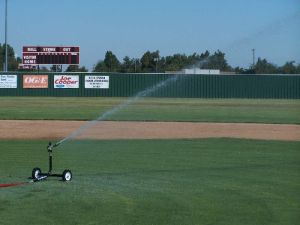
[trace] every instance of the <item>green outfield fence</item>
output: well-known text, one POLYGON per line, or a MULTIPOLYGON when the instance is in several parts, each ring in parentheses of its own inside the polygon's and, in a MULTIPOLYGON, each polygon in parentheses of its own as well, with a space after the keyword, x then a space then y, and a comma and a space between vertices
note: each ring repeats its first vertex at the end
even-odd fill
POLYGON ((125 97, 137 95, 137 93, 172 77, 179 76, 175 82, 170 82, 165 86, 152 93, 149 97, 165 97, 188 98, 262 98, 285 99, 300 99, 300 75, 185 75, 181 74, 177 75, 171 74, 134 74, 100 73, 21 73, 12 72, 8 73, 0 73, 0 96, 61 96, 95 97, 99 96, 108 97, 125 97), (24 88, 23 83, 24 75, 43 75, 47 77, 47 86, 43 88, 24 88), (78 77, 78 88, 54 88, 54 77, 63 76, 73 76, 78 77), (99 76, 107 78, 109 77, 109 81, 106 88, 85 88, 85 79, 90 77, 99 76))

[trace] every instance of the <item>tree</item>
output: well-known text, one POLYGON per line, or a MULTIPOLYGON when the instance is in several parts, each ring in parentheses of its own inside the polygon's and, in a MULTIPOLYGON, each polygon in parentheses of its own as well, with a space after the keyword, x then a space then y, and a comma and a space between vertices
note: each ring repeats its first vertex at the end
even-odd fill
POLYGON ((105 59, 103 60, 98 61, 98 62, 94 67, 93 71, 96 72, 118 72, 120 69, 121 64, 120 63, 116 56, 110 51, 107 51, 105 55, 105 59))
POLYGON ((188 59, 188 57, 184 54, 174 54, 173 56, 169 56, 165 57, 162 58, 162 62, 164 71, 179 71, 186 67, 190 64, 191 64, 188 59))
POLYGON ((296 68, 296 74, 300 74, 300 64, 298 64, 298 66, 296 68))
POLYGON ((206 66, 206 69, 218 69, 224 71, 232 70, 232 69, 228 64, 226 59, 225 58, 225 53, 224 53, 219 50, 209 57, 208 58, 206 66))
POLYGON ((104 72, 108 71, 108 70, 103 60, 100 60, 100 62, 99 60, 95 66, 94 65, 93 72, 104 72))
MULTIPOLYGON (((185 68, 218 69, 222 71, 231 71, 240 74, 273 74, 277 73, 286 74, 291 74, 300 73, 300 64, 296 66, 294 61, 287 62, 283 66, 279 67, 269 62, 265 59, 258 58, 258 59, 255 65, 249 69, 240 67, 232 68, 228 63, 225 57, 227 55, 218 49, 213 55, 207 50, 200 54, 196 52, 190 55, 182 54, 175 54, 171 56, 160 57, 159 50, 153 52, 149 51, 145 52, 140 59, 132 58, 126 55, 121 63, 118 59, 110 50, 106 52, 104 60, 98 61, 93 70, 95 72, 116 72, 127 73, 142 72, 146 73, 175 71, 179 71, 185 68)), ((85 67, 73 67, 67 68, 66 71, 75 72, 83 72, 87 71, 85 67)))
POLYGON ((207 59, 210 55, 209 51, 207 49, 204 54, 203 52, 200 56, 201 59, 207 59))
POLYGON ((0 70, 3 71, 3 65, 4 61, 3 56, 3 52, 2 48, 3 48, 0 42, 0 70))
POLYGON ((235 73, 238 74, 244 74, 245 73, 245 69, 240 67, 235 67, 234 70, 235 73))
POLYGON ((125 56, 123 59, 123 62, 121 68, 121 72, 127 73, 132 72, 134 72, 133 68, 134 64, 133 60, 131 60, 129 56, 125 56))
POLYGON ((109 72, 117 72, 120 67, 120 63, 116 56, 110 51, 107 51, 105 57, 104 62, 106 66, 107 67, 109 72))
POLYGON ((65 72, 88 72, 88 70, 83 66, 84 67, 79 67, 79 65, 69 65, 66 70, 65 72))
POLYGON ((50 71, 53 72, 62 72, 62 65, 53 65, 50 67, 50 71))
POLYGON ((49 72, 49 69, 47 67, 43 66, 42 65, 39 69, 40 72, 49 72))
POLYGON ((283 66, 279 68, 279 72, 283 74, 293 74, 297 73, 297 68, 298 67, 294 66, 295 61, 289 61, 291 62, 286 62, 283 66))
POLYGON ((131 58, 129 56, 125 56, 123 59, 123 64, 122 62, 120 72, 127 73, 132 73, 141 72, 140 66, 140 62, 139 59, 131 58))
MULTIPOLYGON (((16 59, 15 54, 13 47, 12 47, 9 45, 7 45, 7 51, 8 71, 17 71, 18 69, 18 64, 21 63, 21 58, 17 57, 16 59)), ((5 44, 1 46, 1 43, 0 45, 0 70, 4 70, 3 69, 5 58, 5 44)))
POLYGON ((158 72, 159 70, 158 66, 160 55, 158 50, 154 52, 147 51, 142 57, 140 61, 141 63, 141 68, 142 72, 158 72))
POLYGON ((270 63, 265 59, 258 58, 257 62, 254 67, 255 73, 258 74, 274 74, 278 72, 277 67, 274 65, 270 63))

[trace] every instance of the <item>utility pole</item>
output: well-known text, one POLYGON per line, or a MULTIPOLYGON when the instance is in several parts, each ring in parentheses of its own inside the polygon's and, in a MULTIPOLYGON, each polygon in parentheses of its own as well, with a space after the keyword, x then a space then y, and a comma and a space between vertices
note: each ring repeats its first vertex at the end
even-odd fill
POLYGON ((155 63, 156 61, 155 68, 155 73, 159 72, 158 71, 158 68, 159 56, 156 58, 155 59, 155 63))
POLYGON ((255 65, 255 49, 253 47, 252 52, 253 61, 252 66, 254 69, 255 65))
POLYGON ((7 40, 7 0, 5 2, 5 59, 4 72, 7 72, 8 70, 8 55, 7 40))

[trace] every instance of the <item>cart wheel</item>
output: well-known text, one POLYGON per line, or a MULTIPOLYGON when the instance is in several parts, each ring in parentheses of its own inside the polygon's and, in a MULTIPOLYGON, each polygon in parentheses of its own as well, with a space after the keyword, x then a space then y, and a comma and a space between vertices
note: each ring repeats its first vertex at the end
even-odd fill
POLYGON ((38 179, 40 174, 41 174, 41 169, 36 167, 36 169, 35 167, 32 171, 32 179, 38 179))
POLYGON ((64 170, 62 178, 63 178, 63 181, 71 181, 72 177, 72 172, 69 170, 64 170))

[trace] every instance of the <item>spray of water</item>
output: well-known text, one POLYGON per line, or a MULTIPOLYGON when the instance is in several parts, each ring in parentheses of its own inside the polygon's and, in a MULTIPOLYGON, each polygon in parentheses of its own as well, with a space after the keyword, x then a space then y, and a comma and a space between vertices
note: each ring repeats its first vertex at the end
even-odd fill
POLYGON ((149 88, 139 92, 134 96, 128 99, 119 105, 116 106, 108 111, 107 111, 102 114, 97 118, 94 120, 88 122, 83 125, 77 130, 73 132, 68 136, 61 140, 56 143, 56 145, 62 144, 64 142, 74 138, 78 136, 88 129, 95 125, 100 121, 102 121, 133 104, 142 98, 150 95, 162 88, 163 88, 173 83, 178 79, 179 75, 172 75, 172 77, 160 82, 149 88))
MULTIPOLYGON (((175 75, 168 79, 158 83, 151 87, 138 93, 133 97, 130 98, 121 104, 102 114, 96 119, 88 122, 72 133, 68 136, 56 143, 57 145, 61 144, 66 141, 74 138, 78 136, 88 129, 98 123, 96 122, 102 121, 106 119, 110 116, 133 104, 142 98, 150 95, 156 91, 176 81, 179 75, 175 75)), ((265 27, 257 32, 248 37, 235 41, 232 44, 228 45, 226 49, 233 49, 245 44, 251 42, 251 40, 263 35, 272 33, 278 30, 278 26, 283 27, 292 20, 295 20, 295 18, 299 18, 300 11, 297 11, 296 13, 290 16, 265 27)), ((209 62, 207 58, 195 63, 191 68, 200 68, 209 62)))
MULTIPOLYGON (((225 46, 219 46, 220 48, 219 49, 228 54, 236 52, 240 52, 243 47, 248 47, 250 44, 253 45, 253 41, 262 37, 270 36, 279 33, 285 32, 284 30, 285 28, 286 30, 289 25, 293 24, 297 25, 300 24, 300 10, 297 10, 297 11, 290 15, 286 17, 282 18, 279 19, 263 26, 256 31, 248 35, 238 39, 226 44, 225 46)), ((187 68, 187 69, 191 69, 200 68, 204 66, 209 63, 209 58, 205 58, 207 59, 201 60, 199 61, 187 68)), ((253 46, 248 49, 249 51, 255 46, 253 46)))
POLYGON ((190 69, 201 68, 209 63, 209 58, 203 58, 205 59, 200 59, 202 60, 198 61, 192 65, 187 68, 190 69))
POLYGON ((248 36, 239 39, 234 41, 226 46, 224 49, 226 51, 231 50, 238 50, 239 48, 252 42, 252 41, 261 37, 268 36, 268 37, 275 34, 284 32, 284 28, 285 29, 291 24, 299 24, 300 14, 300 10, 299 10, 294 13, 288 16, 272 22, 273 23, 267 24, 248 36))

